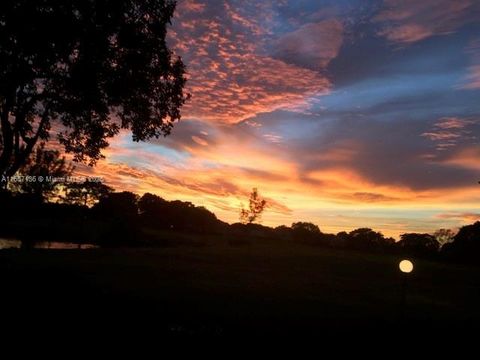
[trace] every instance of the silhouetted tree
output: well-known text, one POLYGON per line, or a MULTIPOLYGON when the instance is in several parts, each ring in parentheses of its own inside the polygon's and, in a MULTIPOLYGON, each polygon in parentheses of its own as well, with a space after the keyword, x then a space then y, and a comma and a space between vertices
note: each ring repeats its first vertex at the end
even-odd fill
POLYGON ((348 233, 346 231, 342 231, 338 233, 337 232, 335 241, 333 245, 336 247, 342 247, 346 246, 347 241, 349 237, 348 233))
POLYGON ((117 192, 111 193, 104 197, 94 206, 93 211, 101 217, 110 218, 131 219, 135 218, 138 214, 138 206, 137 208, 138 195, 134 193, 126 191, 121 192, 117 192))
POLYGON ((175 201, 169 202, 154 194, 147 193, 142 196, 138 202, 139 213, 143 224, 149 227, 164 229, 186 231, 196 233, 208 233, 217 231, 222 224, 213 213, 203 207, 198 207, 189 202, 175 201))
POLYGON ((426 255, 433 254, 438 252, 440 246, 438 242, 433 235, 428 234, 410 233, 405 233, 400 236, 401 240, 396 244, 407 253, 417 255, 426 255))
POLYGON ((125 191, 112 193, 104 197, 92 208, 94 218, 103 222, 104 226, 103 230, 99 237, 98 241, 101 245, 109 247, 114 246, 139 244, 142 238, 142 235, 138 219, 138 209, 137 205, 138 197, 135 193, 125 191))
POLYGON ((157 211, 162 209, 163 206, 167 204, 167 201, 157 195, 149 193, 146 193, 139 199, 138 204, 140 214, 149 213, 153 213, 157 211))
POLYGON ((216 215, 203 206, 196 206, 191 213, 192 218, 191 225, 191 230, 201 233, 207 233, 216 232, 222 224, 217 218, 216 215))
POLYGON ((154 194, 149 193, 145 193, 138 201, 138 205, 139 213, 143 223, 147 225, 159 228, 165 228, 169 227, 169 220, 165 218, 168 216, 167 211, 167 206, 168 202, 162 198, 154 194))
POLYGON ((453 242, 445 244, 446 245, 442 247, 442 251, 446 254, 469 260, 473 260, 478 261, 479 254, 480 250, 480 221, 474 222, 474 224, 463 226, 455 236, 453 242))
POLYGON ((28 194, 42 201, 54 197, 65 182, 65 178, 72 175, 74 167, 66 161, 65 157, 61 157, 59 150, 49 150, 45 149, 45 144, 41 143, 36 149, 32 156, 31 156, 20 170, 18 179, 10 183, 10 187, 15 191, 28 194))
POLYGON ((169 0, 110 0, 96 1, 74 0, 47 0, 37 1, 1 0, 0 8, 0 175, 12 176, 23 165, 39 140, 48 141, 50 128, 58 130, 60 143, 79 161, 88 161, 92 164, 101 157, 101 150, 109 145, 107 140, 123 129, 131 129, 134 142, 169 134, 175 121, 180 119, 180 109, 188 97, 183 90, 186 81, 184 63, 174 56, 165 41, 168 26, 177 2, 169 0))
POLYGON ((88 179, 82 182, 70 182, 65 185, 65 195, 62 197, 62 201, 68 204, 74 204, 86 206, 92 206, 112 192, 113 192, 113 188, 106 185, 101 182, 95 181, 90 181, 88 179))
POLYGON ((360 228, 350 232, 347 237, 345 242, 345 246, 353 249, 370 250, 374 250, 383 249, 393 245, 393 239, 386 239, 382 233, 375 231, 369 228, 360 228))
POLYGON ((386 245, 388 246, 395 245, 396 241, 393 237, 386 237, 385 240, 386 245))
POLYGON ((296 222, 291 224, 293 225, 291 226, 292 230, 296 231, 300 231, 305 233, 320 234, 321 232, 318 226, 312 223, 308 222, 296 222))
POLYGON ((321 232, 318 226, 310 222, 296 222, 291 225, 294 240, 298 242, 310 243, 310 244, 314 243, 318 243, 321 239, 320 237, 322 233, 321 232))
POLYGON ((288 240, 292 239, 293 235, 293 231, 292 228, 284 225, 280 225, 275 228, 274 231, 275 236, 280 239, 288 239, 288 240))
POLYGON ((246 224, 250 224, 256 221, 260 221, 263 212, 268 202, 260 196, 257 189, 254 187, 250 195, 249 201, 249 205, 248 209, 241 209, 240 215, 240 219, 242 223, 246 224))
POLYGON ((455 234, 454 230, 448 229, 440 229, 436 231, 435 230, 434 236, 440 245, 442 248, 445 244, 450 243, 453 241, 455 234))

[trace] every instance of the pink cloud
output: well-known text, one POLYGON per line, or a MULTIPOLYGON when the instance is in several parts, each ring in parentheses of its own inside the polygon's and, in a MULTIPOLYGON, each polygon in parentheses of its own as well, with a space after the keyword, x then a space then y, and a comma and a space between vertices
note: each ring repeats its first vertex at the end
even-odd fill
POLYGON ((471 60, 471 65, 467 69, 467 74, 463 81, 457 88, 462 89, 466 89, 471 90, 476 89, 480 89, 480 38, 476 38, 468 45, 465 52, 470 56, 471 60))
POLYGON ((205 4, 198 2, 194 0, 181 0, 179 6, 180 7, 181 6, 182 7, 184 11, 193 12, 200 12, 204 11, 205 7, 205 4))
POLYGON ((273 134, 267 133, 269 134, 264 134, 263 137, 268 141, 272 143, 281 143, 283 138, 279 135, 273 134))
POLYGON ((434 125, 432 131, 422 133, 421 136, 422 136, 436 143, 437 150, 446 150, 456 146, 459 140, 463 139, 471 133, 469 126, 475 125, 478 121, 473 119, 469 119, 454 117, 446 117, 438 120, 434 125))
POLYGON ((475 124, 475 121, 471 119, 464 119, 456 117, 447 117, 441 119, 436 123, 436 127, 443 129, 462 129, 471 124, 475 124))
POLYGON ((465 84, 461 87, 464 89, 480 89, 480 65, 473 65, 468 68, 469 73, 465 80, 465 84))
POLYGON ((341 22, 333 18, 316 23, 309 23, 302 26, 298 29, 292 32, 286 34, 279 38, 276 43, 276 52, 284 59, 297 59, 301 57, 307 62, 311 63, 313 68, 324 68, 331 60, 337 56, 343 41, 343 26, 341 22))
POLYGON ((435 132, 426 132, 421 135, 428 138, 431 140, 436 141, 447 140, 456 139, 460 137, 461 135, 457 133, 455 133, 444 131, 439 131, 435 132))
POLYGON ((200 137, 196 136, 192 136, 192 140, 196 143, 202 146, 207 146, 209 145, 207 140, 204 139, 200 137))
MULTIPOLYGON (((237 123, 259 113, 282 109, 301 111, 309 107, 311 97, 328 93, 331 83, 326 77, 318 72, 269 56, 265 49, 271 36, 270 28, 274 17, 272 8, 268 3, 243 1, 240 7, 225 3, 221 5, 211 2, 203 2, 208 11, 199 12, 179 2, 178 15, 169 34, 172 46, 184 59, 188 66, 190 77, 187 85, 192 97, 184 109, 184 117, 229 123, 237 123), (245 15, 247 9, 249 16, 245 15)), ((325 64, 335 56, 341 43, 341 34, 337 33, 342 24, 333 20, 314 25, 314 29, 308 28, 299 31, 314 30, 324 32, 326 41, 315 47, 312 42, 306 46, 313 54, 320 50, 319 65, 325 64)))
POLYGON ((402 43, 413 43, 427 38, 433 36, 450 34, 465 24, 475 21, 475 11, 478 10, 478 2, 471 0, 426 0, 422 1, 414 0, 384 0, 382 9, 373 20, 382 24, 383 29, 378 33, 393 42, 402 43))
POLYGON ((384 36, 385 36, 390 40, 396 42, 402 42, 407 43, 419 41, 431 36, 433 34, 431 30, 421 25, 417 24, 407 24, 403 25, 400 25, 394 28, 389 28, 384 30, 379 33, 384 36))

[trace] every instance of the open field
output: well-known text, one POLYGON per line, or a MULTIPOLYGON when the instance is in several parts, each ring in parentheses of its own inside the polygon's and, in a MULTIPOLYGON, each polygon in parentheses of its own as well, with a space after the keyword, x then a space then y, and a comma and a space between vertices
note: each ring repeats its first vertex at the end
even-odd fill
POLYGON ((399 257, 351 252, 289 244, 264 243, 255 245, 234 247, 230 246, 180 247, 148 249, 40 250, 4 250, 0 252, 0 273, 3 286, 2 309, 9 309, 7 317, 13 327, 21 324, 33 330, 47 321, 63 329, 86 325, 96 330, 114 328, 127 333, 145 324, 153 325, 153 332, 160 334, 214 335, 245 334, 261 335, 282 334, 314 334, 328 332, 348 332, 366 328, 394 332, 407 326, 420 331, 442 331, 447 328, 449 332, 470 329, 480 320, 480 268, 418 260, 407 284, 407 303, 403 318, 400 309, 402 280, 398 268, 399 257))

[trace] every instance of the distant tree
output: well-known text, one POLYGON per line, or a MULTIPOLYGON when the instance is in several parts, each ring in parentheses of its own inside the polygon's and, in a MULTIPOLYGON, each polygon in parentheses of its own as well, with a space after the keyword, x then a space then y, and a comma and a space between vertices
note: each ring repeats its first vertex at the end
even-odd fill
POLYGON ((156 194, 146 193, 139 199, 138 204, 139 210, 141 214, 145 213, 154 212, 158 210, 168 202, 156 194))
POLYGON ((65 195, 61 197, 64 203, 70 204, 74 204, 86 206, 92 206, 105 197, 109 194, 113 192, 113 188, 106 185, 101 182, 95 181, 90 181, 88 179, 82 182, 70 182, 65 184, 65 195))
POLYGON ((442 248, 445 244, 450 243, 453 241, 455 234, 454 230, 448 229, 440 229, 436 231, 435 231, 434 235, 433 235, 440 245, 442 248))
POLYGON ((160 228, 174 230, 186 231, 194 233, 210 233, 219 230, 223 223, 218 220, 214 214, 204 207, 199 207, 189 202, 175 201, 169 202, 154 194, 147 193, 142 196, 138 202, 138 206, 141 220, 144 225, 153 228, 160 228))
POLYGON ((410 233, 405 233, 400 236, 401 240, 397 244, 400 248, 404 250, 405 252, 417 255, 425 255, 432 254, 438 252, 440 246, 438 242, 433 235, 428 234, 410 233))
POLYGON ((131 129, 134 141, 142 141, 169 134, 175 122, 180 119, 180 109, 188 97, 183 91, 186 80, 184 62, 173 55, 166 42, 167 29, 177 2, 170 0, 109 0, 97 1, 75 0, 45 0, 39 1, 1 0, 0 8, 0 175, 12 176, 26 162, 38 141, 48 141, 51 128, 59 131, 59 142, 79 161, 88 161, 91 165, 102 156, 100 151, 109 145, 107 140, 123 129, 131 129))
POLYGON ((267 205, 267 201, 260 196, 257 189, 254 187, 250 195, 249 201, 249 205, 248 209, 242 208, 240 214, 240 219, 242 223, 246 224, 250 224, 256 221, 261 221, 261 216, 267 205))
POLYGON ((65 157, 61 156, 59 150, 49 150, 45 149, 45 144, 41 143, 20 170, 18 180, 10 183, 10 187, 15 191, 28 194, 42 201, 53 198, 58 192, 60 188, 64 183, 63 179, 71 175, 74 169, 74 167, 66 161, 65 157))
POLYGON ((316 225, 310 222, 296 222, 291 224, 293 225, 291 226, 292 230, 297 231, 301 231, 306 233, 319 234, 321 233, 320 228, 316 225))
POLYGON ((296 222, 291 225, 293 236, 295 241, 300 242, 309 243, 311 244, 320 242, 321 238, 321 234, 320 228, 316 225, 310 222, 296 222))
POLYGON ((375 231, 369 228, 360 228, 350 232, 345 240, 345 245, 350 248, 356 249, 369 250, 379 249, 388 247, 392 245, 392 241, 390 239, 386 239, 382 233, 375 231))

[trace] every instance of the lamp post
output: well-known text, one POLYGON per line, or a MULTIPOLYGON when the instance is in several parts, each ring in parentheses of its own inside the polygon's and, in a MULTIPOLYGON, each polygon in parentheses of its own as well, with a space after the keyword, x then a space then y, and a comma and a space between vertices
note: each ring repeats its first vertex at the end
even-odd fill
POLYGON ((401 295, 400 314, 400 318, 403 323, 405 316, 406 304, 407 282, 409 274, 413 271, 413 263, 409 260, 406 259, 399 262, 399 268, 402 273, 401 295))

